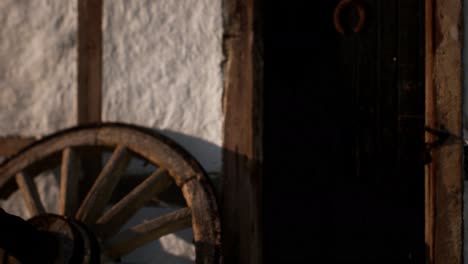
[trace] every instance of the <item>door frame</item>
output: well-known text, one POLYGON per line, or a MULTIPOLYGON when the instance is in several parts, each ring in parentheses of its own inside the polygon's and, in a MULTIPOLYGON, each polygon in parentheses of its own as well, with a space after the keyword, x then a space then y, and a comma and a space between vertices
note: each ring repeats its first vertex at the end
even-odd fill
POLYGON ((224 25, 223 48, 225 57, 224 68, 224 86, 223 107, 225 115, 224 126, 222 189, 221 196, 221 218, 223 231, 223 257, 226 264, 234 264, 241 263, 250 264, 263 263, 262 232, 262 181, 263 151, 263 34, 262 0, 223 0, 223 13, 224 25))
MULTIPOLYGON (((463 223, 463 140, 456 140, 462 137, 462 111, 463 91, 462 50, 463 44, 462 33, 463 9, 462 0, 426 0, 425 15, 426 32, 425 51, 426 127, 447 131, 451 136, 441 144, 436 145, 430 149, 431 161, 426 167, 425 172, 426 206, 426 233, 427 263, 433 264, 452 263, 462 263, 463 223)), ((441 136, 426 132, 426 142, 430 143, 438 140, 441 136)))

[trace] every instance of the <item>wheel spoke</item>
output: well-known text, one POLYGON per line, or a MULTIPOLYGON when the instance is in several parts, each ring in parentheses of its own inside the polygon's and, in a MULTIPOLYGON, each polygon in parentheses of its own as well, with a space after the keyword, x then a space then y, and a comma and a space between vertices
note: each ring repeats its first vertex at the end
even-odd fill
POLYGON ((103 250, 104 254, 113 259, 114 259, 129 253, 140 247, 165 235, 187 228, 191 226, 191 210, 188 208, 184 208, 157 218, 123 231, 115 236, 115 237, 105 242, 103 246, 103 250))
POLYGON ((172 183, 172 179, 166 169, 159 169, 141 183, 117 203, 101 217, 97 221, 96 232, 98 232, 99 236, 104 239, 117 232, 134 214, 157 194, 167 188, 172 183))
POLYGON ((39 215, 47 213, 46 212, 42 203, 37 189, 32 178, 20 172, 16 174, 16 182, 21 193, 24 199, 26 205, 32 217, 33 216, 39 215))
POLYGON ((130 160, 130 151, 124 146, 118 146, 113 153, 111 157, 97 178, 80 207, 75 217, 86 224, 91 225, 96 221, 109 201, 113 191, 130 160))
POLYGON ((78 195, 79 171, 79 163, 77 153, 70 148, 65 148, 62 153, 61 171, 60 188, 60 214, 68 216, 73 216, 78 208, 78 195))

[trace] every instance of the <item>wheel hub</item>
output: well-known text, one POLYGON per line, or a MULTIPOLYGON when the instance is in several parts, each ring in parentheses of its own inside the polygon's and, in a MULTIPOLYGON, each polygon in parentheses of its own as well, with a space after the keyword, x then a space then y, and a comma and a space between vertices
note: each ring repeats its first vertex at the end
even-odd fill
POLYGON ((88 263, 90 264, 99 263, 99 248, 96 237, 85 227, 85 225, 77 221, 63 216, 51 214, 46 214, 31 218, 27 222, 34 226, 40 231, 45 232, 51 235, 55 238, 57 250, 56 260, 55 263, 82 264, 88 263))

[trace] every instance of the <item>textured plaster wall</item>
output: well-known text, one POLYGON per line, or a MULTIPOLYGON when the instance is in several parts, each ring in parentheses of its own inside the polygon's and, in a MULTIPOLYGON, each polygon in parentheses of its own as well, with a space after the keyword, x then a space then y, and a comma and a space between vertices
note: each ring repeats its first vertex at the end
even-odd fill
POLYGON ((181 144, 199 160, 208 172, 219 172, 221 168, 221 154, 223 117, 222 106, 222 84, 221 65, 223 57, 222 52, 222 23, 221 0, 180 0, 176 1, 158 0, 106 0, 104 11, 104 66, 103 119, 107 121, 123 121, 157 129, 181 144))
POLYGON ((62 128, 76 124, 75 104, 76 90, 76 48, 77 14, 76 1, 68 1, 46 0, 35 1, 1 0, 0 6, 0 136, 11 135, 37 136, 47 134, 62 128))

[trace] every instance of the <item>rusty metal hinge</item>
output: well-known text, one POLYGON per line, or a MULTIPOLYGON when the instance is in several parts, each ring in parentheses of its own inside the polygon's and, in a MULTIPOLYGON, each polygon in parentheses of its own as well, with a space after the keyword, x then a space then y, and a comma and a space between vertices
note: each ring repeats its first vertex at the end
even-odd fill
POLYGON ((456 135, 447 130, 443 125, 438 128, 432 128, 426 126, 425 131, 437 137, 434 141, 425 143, 424 158, 424 164, 428 164, 432 161, 431 152, 433 150, 441 147, 445 145, 458 144, 465 144, 466 142, 462 136, 456 135))

